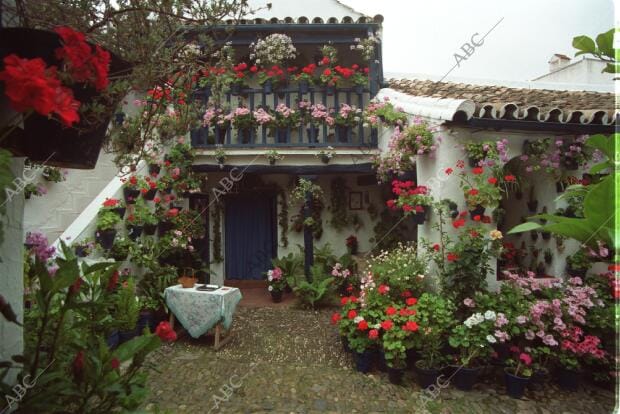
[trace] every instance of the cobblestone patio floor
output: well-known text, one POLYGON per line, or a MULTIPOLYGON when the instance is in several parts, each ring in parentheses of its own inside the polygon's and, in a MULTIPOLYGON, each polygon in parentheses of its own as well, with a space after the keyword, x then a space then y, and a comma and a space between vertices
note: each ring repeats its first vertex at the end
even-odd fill
POLYGON ((502 379, 489 378, 469 392, 463 392, 450 387, 443 389, 437 399, 427 404, 428 411, 421 410, 420 389, 415 383, 411 373, 407 373, 403 387, 388 383, 387 375, 379 372, 363 375, 354 370, 352 357, 343 351, 336 330, 328 323, 332 311, 324 310, 314 312, 294 309, 268 308, 238 308, 233 326, 234 339, 218 352, 212 351, 210 338, 195 340, 185 336, 174 344, 165 346, 151 359, 160 372, 152 372, 149 377, 150 394, 144 406, 145 411, 159 413, 416 413, 468 414, 473 413, 584 414, 612 413, 614 404, 614 392, 584 385, 578 393, 563 392, 551 383, 538 392, 528 391, 524 400, 516 400, 506 397, 502 379))

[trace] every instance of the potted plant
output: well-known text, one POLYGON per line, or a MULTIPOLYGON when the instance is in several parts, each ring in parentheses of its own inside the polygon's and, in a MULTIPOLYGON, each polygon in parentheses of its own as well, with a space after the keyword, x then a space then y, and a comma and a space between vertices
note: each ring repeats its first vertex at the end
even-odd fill
POLYGON ((330 146, 328 146, 326 150, 320 150, 315 156, 323 162, 324 164, 328 164, 330 160, 334 157, 335 153, 334 148, 330 146))
POLYGON ((381 318, 380 326, 383 332, 381 344, 387 366, 389 379, 393 384, 401 384, 404 371, 406 367, 406 360, 407 350, 412 348, 415 341, 414 337, 420 334, 418 324, 414 319, 416 312, 415 306, 417 302, 417 298, 409 297, 403 305, 393 303, 386 307, 381 318))
POLYGON ((300 113, 296 110, 288 107, 283 103, 278 104, 273 113, 272 121, 270 125, 275 131, 275 138, 277 143, 286 143, 289 131, 293 128, 299 127, 300 121, 300 113))
POLYGON ((358 94, 362 94, 364 91, 364 89, 368 87, 368 72, 363 69, 356 64, 355 64, 350 68, 353 70, 353 74, 351 75, 350 80, 353 85, 353 91, 358 94))
POLYGON ((283 277, 283 271, 278 267, 273 268, 275 269, 270 269, 267 273, 268 286, 268 290, 274 303, 278 303, 282 301, 283 290, 284 290, 286 283, 283 277))
POLYGON ((47 194, 47 188, 42 185, 37 185, 31 182, 27 184, 26 184, 23 189, 25 199, 30 199, 33 195, 36 196, 41 196, 47 194))
POLYGON ((104 249, 108 250, 112 248, 117 231, 115 227, 121 220, 119 216, 113 211, 105 209, 101 209, 98 214, 97 221, 97 225, 96 240, 104 249))
POLYGON ((246 107, 241 106, 234 109, 230 114, 232 126, 237 129, 238 133, 238 137, 239 143, 246 144, 251 142, 253 133, 255 131, 257 123, 253 115, 252 111, 246 107))
POLYGON ((504 369, 505 373, 505 382, 508 395, 513 398, 518 399, 522 398, 526 387, 532 375, 532 370, 530 367, 532 363, 532 357, 528 353, 522 352, 518 352, 518 354, 513 357, 506 360, 507 367, 504 369))
POLYGON ((502 191, 497 184, 498 180, 493 174, 492 170, 488 168, 478 167, 474 167, 472 170, 473 177, 471 177, 464 171, 460 173, 460 183, 472 219, 476 220, 477 215, 479 220, 484 214, 486 208, 496 208, 501 200, 502 196, 502 191))
POLYGON ((496 143, 492 141, 485 141, 483 142, 467 142, 464 148, 466 153, 468 157, 470 167, 475 168, 473 167, 482 166, 484 162, 488 159, 495 160, 499 160, 499 152, 498 154, 496 143))
POLYGON ((319 103, 311 105, 308 101, 300 101, 298 105, 302 118, 302 123, 307 125, 306 131, 308 138, 308 142, 313 143, 318 143, 319 132, 322 125, 326 123, 331 126, 335 123, 334 119, 332 115, 333 109, 329 109, 324 105, 319 103))
POLYGON ((126 211, 126 206, 123 200, 114 198, 106 198, 102 205, 102 209, 108 209, 115 212, 121 219, 125 217, 124 216, 126 211))
POLYGON ((353 235, 351 235, 345 240, 348 252, 352 255, 356 255, 358 251, 358 242, 357 238, 353 235))
POLYGON ((128 235, 131 239, 135 241, 142 233, 145 222, 146 217, 151 215, 151 211, 145 203, 143 199, 139 199, 134 206, 133 211, 127 218, 126 225, 128 231, 128 235))
POLYGON ((142 334, 147 327, 150 332, 154 332, 156 324, 155 314, 159 307, 159 300, 153 298, 148 296, 140 296, 138 299, 140 305, 140 309, 139 316, 137 322, 137 333, 142 334))
POLYGON ((60 168, 51 166, 45 166, 42 172, 42 176, 46 181, 59 183, 66 180, 66 176, 68 172, 67 170, 61 170, 60 168))
POLYGON ((136 329, 136 326, 140 309, 140 305, 138 299, 135 295, 135 283, 131 277, 126 280, 126 282, 120 285, 117 292, 116 311, 119 318, 119 343, 122 344, 130 340, 139 334, 136 329))
POLYGON ((435 153, 434 152, 437 148, 437 144, 435 143, 433 133, 427 123, 418 120, 414 120, 414 123, 404 128, 401 134, 397 135, 396 146, 403 154, 408 154, 408 158, 412 159, 416 156, 435 153))
POLYGON ((220 168, 223 168, 223 166, 227 157, 227 155, 224 149, 225 148, 220 147, 215 150, 214 155, 214 156, 216 160, 220 166, 220 168))
POLYGON ((275 165, 276 161, 281 160, 285 157, 284 156, 278 153, 277 150, 273 149, 265 153, 270 165, 275 165))
POLYGON ((441 350, 447 343, 448 334, 455 323, 454 314, 455 308, 450 299, 430 293, 423 293, 418 299, 416 307, 416 314, 414 319, 421 327, 419 333, 414 338, 414 348, 419 354, 419 360, 414 363, 414 371, 416 374, 416 379, 421 388, 426 389, 432 384, 436 383, 437 378, 440 374, 445 362, 445 358, 442 354, 441 350))
POLYGON ((544 252, 544 259, 545 263, 549 265, 552 263, 553 259, 553 254, 551 250, 552 249, 547 248, 544 252))
POLYGON ((123 189, 123 193, 125 200, 126 204, 134 204, 139 196, 140 194, 140 189, 146 186, 144 179, 140 178, 135 175, 131 175, 128 179, 120 179, 124 182, 123 189))
POLYGON ((342 103, 334 119, 337 138, 339 142, 344 143, 349 142, 349 137, 351 133, 351 128, 360 124, 362 112, 358 107, 342 103))
POLYGON ((453 382, 457 388, 466 391, 471 390, 479 375, 484 361, 489 357, 492 350, 491 345, 495 344, 497 340, 493 334, 495 330, 495 321, 497 317, 496 313, 491 310, 487 310, 484 314, 477 312, 468 317, 462 324, 458 324, 453 328, 449 338, 449 343, 451 347, 457 349, 459 353, 457 359, 458 365, 453 375, 453 382))
POLYGON ((93 251, 96 245, 95 240, 87 238, 79 242, 74 243, 73 245, 76 256, 81 257, 86 257, 90 255, 93 251))
POLYGON ((114 241, 113 245, 109 252, 109 256, 113 258, 116 261, 121 262, 126 260, 129 254, 130 250, 133 245, 132 240, 124 237, 116 237, 114 241))
POLYGON ((309 92, 309 86, 314 84, 315 78, 315 73, 317 66, 315 63, 311 63, 311 64, 304 66, 299 73, 295 76, 295 80, 297 81, 299 89, 299 93, 303 95, 309 92))
POLYGON ((147 176, 142 180, 140 181, 139 185, 139 189, 143 199, 151 202, 154 198, 158 189, 157 182, 149 176, 147 176))
POLYGON ((572 255, 571 255, 566 258, 567 267, 566 270, 569 275, 583 278, 591 266, 591 262, 584 250, 582 248, 572 255))
POLYGON ((392 192, 399 197, 386 202, 387 206, 392 209, 402 209, 406 216, 413 216, 415 224, 424 224, 430 207, 433 202, 432 196, 430 196, 428 187, 424 186, 416 186, 414 182, 410 180, 404 181, 392 180, 392 192))
POLYGON ((157 226, 159 221, 157 216, 154 211, 151 211, 148 207, 141 212, 141 219, 143 223, 143 233, 150 236, 154 235, 157 229, 157 226))

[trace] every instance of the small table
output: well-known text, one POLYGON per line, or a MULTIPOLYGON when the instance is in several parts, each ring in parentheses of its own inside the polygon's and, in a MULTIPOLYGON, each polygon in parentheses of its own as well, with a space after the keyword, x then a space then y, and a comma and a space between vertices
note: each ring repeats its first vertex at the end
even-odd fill
POLYGON ((170 320, 171 325, 174 326, 174 320, 175 316, 193 338, 198 338, 215 327, 215 339, 214 348, 217 350, 231 339, 231 334, 222 339, 222 329, 229 330, 236 307, 242 296, 239 288, 224 287, 211 291, 201 291, 196 288, 183 288, 179 284, 165 289, 164 294, 167 305, 171 311, 170 320))

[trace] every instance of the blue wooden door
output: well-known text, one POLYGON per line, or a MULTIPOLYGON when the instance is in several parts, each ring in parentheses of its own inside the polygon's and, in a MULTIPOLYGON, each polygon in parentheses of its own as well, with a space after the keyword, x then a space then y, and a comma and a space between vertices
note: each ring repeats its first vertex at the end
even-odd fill
POLYGON ((277 220, 276 195, 253 193, 227 197, 225 204, 225 263, 226 279, 245 280, 259 280, 265 277, 261 274, 271 268, 271 259, 277 256, 277 220))

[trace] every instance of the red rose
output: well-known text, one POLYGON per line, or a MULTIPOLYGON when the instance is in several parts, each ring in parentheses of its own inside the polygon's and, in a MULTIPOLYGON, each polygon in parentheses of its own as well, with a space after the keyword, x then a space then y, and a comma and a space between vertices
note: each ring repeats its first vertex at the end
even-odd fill
POLYGON ((417 303, 417 299, 413 297, 406 299, 406 304, 409 306, 413 306, 417 303))
POLYGON ((397 313, 397 311, 393 306, 392 308, 391 306, 386 309, 386 314, 389 316, 391 316, 397 313))
POLYGON ((482 167, 476 167, 472 169, 472 173, 476 175, 478 175, 482 174, 484 170, 483 169, 482 167))
POLYGON ((368 323, 364 320, 363 320, 358 323, 357 328, 358 330, 363 331, 367 330, 369 326, 368 327, 368 323))
POLYGON ((336 325, 341 318, 341 315, 338 313, 334 313, 331 318, 331 323, 332 325, 336 325))
POLYGON ((111 366, 113 370, 115 370, 119 369, 120 365, 120 360, 119 362, 118 358, 113 358, 111 361, 111 366))
POLYGON ((393 322, 391 320, 387 320, 380 323, 381 327, 381 328, 385 330, 386 331, 390 330, 393 326, 393 322))
POLYGON ((378 338, 379 334, 378 330, 376 329, 371 329, 368 333, 368 335, 369 339, 373 340, 378 338))
POLYGON ((350 310, 347 315, 348 319, 353 319, 357 316, 357 312, 354 310, 350 310))
POLYGON ((494 185, 496 184, 498 180, 494 177, 489 177, 487 181, 491 184, 494 185))
POLYGON ((155 331, 155 334, 159 336, 162 341, 169 342, 175 341, 177 338, 176 332, 175 332, 167 321, 160 322, 155 331))

